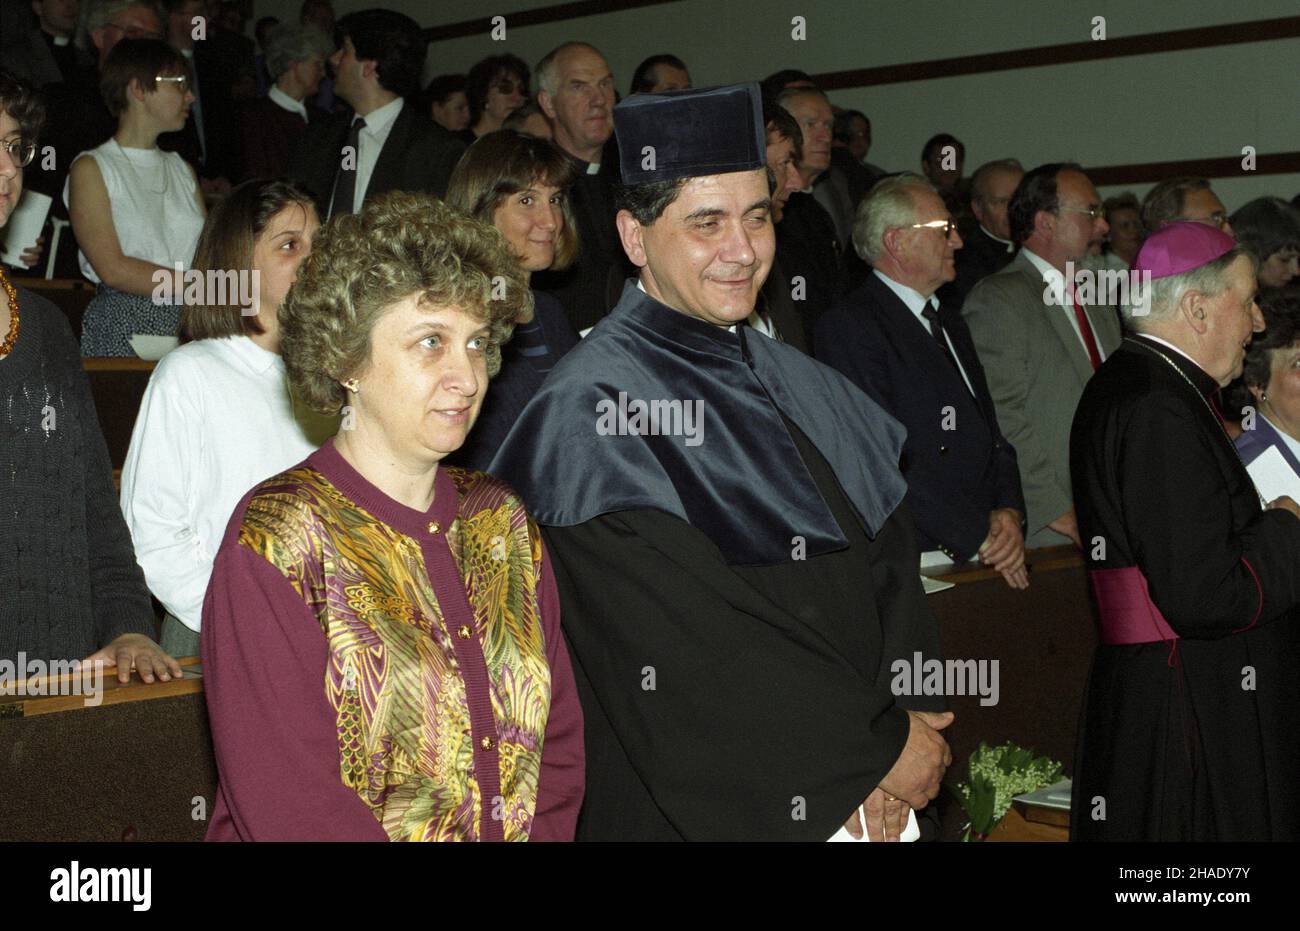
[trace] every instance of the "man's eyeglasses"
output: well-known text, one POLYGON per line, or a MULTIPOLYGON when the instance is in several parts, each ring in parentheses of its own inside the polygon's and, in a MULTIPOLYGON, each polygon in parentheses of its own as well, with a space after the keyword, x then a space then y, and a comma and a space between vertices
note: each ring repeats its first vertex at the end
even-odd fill
POLYGON ((0 140, 0 147, 5 151, 18 167, 24 167, 31 163, 34 158, 36 150, 36 141, 21 138, 0 140))
POLYGON ((174 76, 155 76, 154 81, 160 83, 173 83, 177 85, 182 95, 188 92, 190 85, 188 76, 182 75, 176 75, 174 76))
POLYGON ((107 22, 103 28, 111 28, 123 33, 126 38, 135 39, 147 39, 164 40, 165 36, 161 33, 145 29, 135 26, 130 26, 124 27, 114 22, 107 22))
POLYGON ((957 227, 956 221, 949 219, 947 220, 936 220, 923 223, 910 224, 907 228, 916 229, 930 229, 940 231, 945 238, 949 237, 957 227))
POLYGON ((1087 215, 1094 220, 1103 219, 1105 215, 1104 207, 1100 205, 1094 205, 1087 208, 1083 208, 1064 205, 1060 205, 1058 209, 1060 210, 1079 213, 1087 215))
POLYGON ((1221 230, 1229 223, 1229 218, 1225 211, 1217 211, 1205 217, 1177 217, 1174 222, 1195 222, 1215 226, 1221 230))

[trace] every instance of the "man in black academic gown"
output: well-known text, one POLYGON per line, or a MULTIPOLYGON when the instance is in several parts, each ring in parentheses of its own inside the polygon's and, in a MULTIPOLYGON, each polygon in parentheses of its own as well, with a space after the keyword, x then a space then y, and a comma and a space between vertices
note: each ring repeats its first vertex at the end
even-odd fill
POLYGON ((1080 400, 1071 435, 1071 472, 1079 524, 1099 614, 1099 640, 1085 696, 1073 786, 1072 838, 1080 840, 1300 840, 1300 748, 1295 725, 1300 712, 1300 510, 1289 497, 1264 505, 1224 428, 1217 406, 1217 390, 1241 373, 1245 345, 1264 324, 1254 301, 1254 262, 1228 235, 1208 225, 1175 223, 1150 236, 1139 253, 1133 269, 1152 273, 1151 299, 1125 309, 1137 337, 1126 340, 1089 382, 1080 400))
POLYGON ((940 730, 952 720, 941 708, 943 697, 897 697, 891 690, 891 666, 918 653, 937 658, 937 627, 917 578, 918 552, 897 465, 903 429, 840 374, 745 326, 775 252, 758 86, 630 96, 614 111, 624 180, 618 222, 623 248, 640 271, 611 313, 556 368, 507 438, 490 470, 515 486, 542 528, 553 565, 586 719, 587 795, 577 837, 607 840, 740 839, 826 840, 844 828, 855 832, 863 807, 871 834, 898 836, 908 827, 908 807, 921 808, 934 798, 950 755, 940 730))

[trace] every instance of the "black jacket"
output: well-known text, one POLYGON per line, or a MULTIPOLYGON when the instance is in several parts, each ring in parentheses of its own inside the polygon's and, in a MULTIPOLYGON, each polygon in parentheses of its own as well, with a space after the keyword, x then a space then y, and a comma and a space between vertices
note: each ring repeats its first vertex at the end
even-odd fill
MULTIPOLYGON (((464 143, 426 116, 421 109, 407 102, 395 119, 373 171, 365 194, 366 198, 392 190, 423 191, 444 197, 452 171, 466 148, 464 143)), ((287 170, 289 177, 303 184, 314 196, 321 219, 325 219, 335 178, 354 113, 349 110, 311 124, 292 149, 287 170)))
POLYGON ((984 372, 966 324, 958 312, 940 304, 940 319, 974 391, 974 396, 928 330, 881 279, 874 274, 821 318, 815 337, 815 357, 843 373, 908 429, 903 452, 903 471, 909 487, 909 504, 923 549, 940 549, 962 562, 974 555, 989 532, 989 511, 1009 507, 1026 513, 1014 448, 1001 435, 984 372))

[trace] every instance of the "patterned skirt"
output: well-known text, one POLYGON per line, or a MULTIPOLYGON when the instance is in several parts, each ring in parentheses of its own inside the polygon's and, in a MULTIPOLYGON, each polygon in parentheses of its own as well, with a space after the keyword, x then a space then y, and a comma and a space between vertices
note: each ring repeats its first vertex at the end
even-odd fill
POLYGON ((129 342, 131 336, 138 334, 177 336, 179 328, 180 304, 155 304, 151 295, 141 295, 123 292, 100 283, 83 317, 81 351, 83 357, 134 357, 135 353, 129 342))

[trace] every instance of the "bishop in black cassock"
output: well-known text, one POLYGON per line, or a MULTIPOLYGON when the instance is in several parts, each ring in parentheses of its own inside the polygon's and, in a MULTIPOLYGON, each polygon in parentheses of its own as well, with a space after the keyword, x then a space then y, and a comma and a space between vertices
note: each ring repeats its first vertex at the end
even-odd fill
POLYGON ((1291 499, 1262 502, 1223 425, 1216 402, 1218 388, 1240 374, 1245 345, 1264 324, 1255 305, 1252 261, 1225 233, 1199 223, 1179 223, 1150 236, 1133 266, 1150 272, 1159 289, 1146 311, 1129 317, 1138 334, 1126 340, 1089 382, 1078 407, 1071 436, 1071 472, 1079 523, 1099 614, 1099 641, 1086 689, 1074 778, 1071 837, 1078 840, 1300 840, 1300 748, 1295 725, 1300 709, 1300 511, 1291 499), (1211 294, 1187 275, 1213 264, 1223 290, 1211 294))
POLYGON ((509 435, 489 470, 514 485, 541 526, 556 568, 565 628, 585 713, 588 785, 577 837, 602 840, 745 839, 826 840, 865 808, 871 825, 880 811, 894 835, 905 824, 907 800, 919 808, 933 798, 950 755, 940 733, 951 716, 907 711, 942 708, 943 698, 895 696, 890 689, 893 660, 938 656, 938 632, 917 576, 918 552, 897 465, 904 430, 845 378, 794 349, 744 327, 774 251, 758 87, 748 86, 631 97, 614 110, 625 181, 632 187, 618 218, 622 243, 641 276, 626 286, 616 308, 556 368, 509 435), (650 218, 647 191, 675 198, 650 218))

